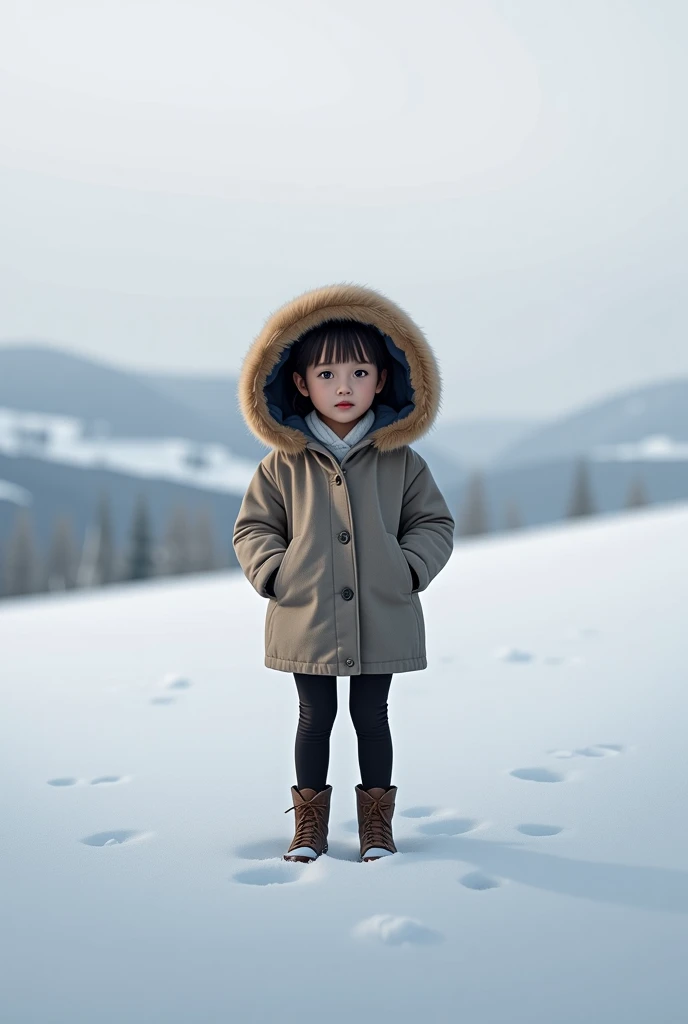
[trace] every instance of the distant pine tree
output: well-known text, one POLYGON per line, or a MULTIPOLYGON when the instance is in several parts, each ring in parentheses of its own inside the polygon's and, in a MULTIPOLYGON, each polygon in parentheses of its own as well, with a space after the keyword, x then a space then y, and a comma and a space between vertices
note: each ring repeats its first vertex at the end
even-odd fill
POLYGON ((98 543, 98 531, 96 525, 90 524, 86 528, 77 570, 76 583, 77 587, 84 588, 95 586, 95 564, 97 555, 98 543))
POLYGON ((56 520, 46 562, 45 573, 45 589, 49 591, 72 589, 76 586, 77 566, 77 554, 73 536, 71 519, 64 515, 60 515, 56 520))
POLYGON ((192 564, 194 572, 207 572, 217 570, 219 566, 216 550, 213 518, 209 509, 204 507, 198 510, 195 518, 192 539, 192 564))
POLYGON ((489 529, 485 493, 482 472, 476 469, 469 479, 459 513, 458 530, 458 536, 472 536, 487 533, 489 529))
POLYGON ((186 508, 178 504, 172 511, 165 533, 160 560, 160 571, 171 575, 190 573, 193 569, 192 532, 186 508))
POLYGON ((101 492, 98 505, 95 524, 89 526, 86 531, 77 576, 77 585, 81 587, 101 586, 113 582, 116 576, 112 523, 109 498, 105 492, 101 492))
POLYGON ((567 518, 590 516, 596 513, 593 501, 588 466, 585 459, 580 459, 577 464, 566 514, 567 518))
POLYGON ((35 593, 39 588, 39 580, 40 574, 39 559, 34 540, 30 513, 25 507, 18 511, 7 545, 4 568, 4 594, 9 597, 35 593))
POLYGON ((639 477, 635 477, 631 482, 628 489, 625 505, 626 508, 633 508, 646 506, 650 504, 644 482, 639 477))
POLYGON ((505 529, 510 530, 520 529, 523 524, 519 506, 513 499, 507 502, 505 513, 505 529))
POLYGON ((113 530, 109 496, 103 491, 100 496, 97 515, 98 545, 95 567, 96 585, 107 585, 115 580, 115 550, 113 536, 113 530))
POLYGON ((128 556, 125 561, 124 579, 135 580, 147 579, 153 575, 153 541, 147 502, 145 497, 142 493, 137 499, 132 519, 129 544, 128 556))

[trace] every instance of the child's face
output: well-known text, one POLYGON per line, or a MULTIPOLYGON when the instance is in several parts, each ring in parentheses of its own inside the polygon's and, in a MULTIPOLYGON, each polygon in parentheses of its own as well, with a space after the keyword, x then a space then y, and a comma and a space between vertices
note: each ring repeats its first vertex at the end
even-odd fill
POLYGON ((294 382, 301 394, 310 398, 321 419, 340 437, 344 437, 371 407, 375 394, 381 391, 385 383, 387 371, 383 369, 379 376, 375 363, 350 361, 343 363, 318 363, 307 368, 305 380, 297 371, 293 373, 294 382))

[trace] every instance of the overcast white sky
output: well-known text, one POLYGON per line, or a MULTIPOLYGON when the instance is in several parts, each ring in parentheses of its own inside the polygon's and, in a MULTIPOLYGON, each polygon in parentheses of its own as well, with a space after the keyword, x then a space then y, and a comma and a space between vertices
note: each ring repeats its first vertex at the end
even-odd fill
POLYGON ((399 302, 425 330, 439 357, 445 383, 444 415, 556 415, 607 392, 688 372, 686 144, 688 7, 682 0, 414 0, 295 0, 288 4, 263 0, 3 0, 0 30, 0 345, 42 341, 128 367, 202 373, 234 372, 268 314, 300 291, 341 280, 370 285, 399 302))

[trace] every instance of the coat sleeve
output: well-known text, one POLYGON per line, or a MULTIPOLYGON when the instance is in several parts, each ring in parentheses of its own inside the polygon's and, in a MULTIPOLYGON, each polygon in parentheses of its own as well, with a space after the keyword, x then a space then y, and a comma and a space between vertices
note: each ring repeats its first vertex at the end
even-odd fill
POLYGON ((233 547, 243 572, 256 591, 263 597, 275 596, 267 585, 281 563, 287 548, 287 519, 282 495, 276 482, 263 461, 259 465, 244 496, 235 524, 233 534, 233 547))
POLYGON ((449 561, 453 548, 455 522, 425 460, 416 452, 409 448, 406 470, 405 490, 400 522, 399 543, 403 553, 418 580, 418 586, 414 587, 414 592, 422 592, 449 561))

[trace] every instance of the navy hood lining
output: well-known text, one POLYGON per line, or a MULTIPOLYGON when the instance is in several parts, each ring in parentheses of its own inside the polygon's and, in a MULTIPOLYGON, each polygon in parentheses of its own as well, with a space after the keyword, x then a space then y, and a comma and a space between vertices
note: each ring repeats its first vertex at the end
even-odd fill
MULTIPOLYGON (((399 348, 390 336, 380 330, 391 358, 389 363, 387 389, 389 405, 373 401, 374 421, 366 436, 379 428, 401 420, 411 414, 415 408, 414 393, 411 383, 409 363, 403 350, 399 348)), ((285 348, 277 362, 268 375, 264 387, 264 395, 269 414, 280 424, 298 429, 308 437, 317 440, 306 422, 305 418, 290 408, 290 399, 293 395, 293 382, 286 379, 284 369, 296 340, 285 348)))

